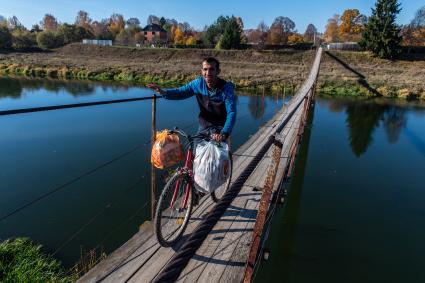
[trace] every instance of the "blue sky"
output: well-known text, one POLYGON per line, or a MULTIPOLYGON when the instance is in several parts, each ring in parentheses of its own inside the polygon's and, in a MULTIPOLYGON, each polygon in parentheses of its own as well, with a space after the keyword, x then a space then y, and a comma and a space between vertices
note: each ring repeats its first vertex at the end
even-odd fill
MULTIPOLYGON (((299 32, 304 32, 308 23, 312 23, 323 33, 328 18, 336 13, 342 14, 345 9, 354 8, 369 16, 376 0, 265 0, 261 1, 241 0, 212 0, 208 1, 190 0, 91 0, 0 0, 0 15, 7 18, 15 15, 28 28, 41 20, 46 13, 51 13, 61 22, 73 23, 79 9, 88 12, 90 17, 96 20, 109 17, 113 13, 121 13, 125 19, 136 16, 145 26, 148 15, 164 16, 166 18, 173 18, 180 22, 186 21, 192 26, 199 30, 215 21, 219 15, 233 15, 242 17, 245 28, 256 28, 260 21, 264 20, 269 26, 277 16, 285 16, 290 18, 294 21, 299 32)), ((399 0, 403 9, 398 18, 400 25, 409 23, 418 9, 425 5, 424 0, 399 0)))

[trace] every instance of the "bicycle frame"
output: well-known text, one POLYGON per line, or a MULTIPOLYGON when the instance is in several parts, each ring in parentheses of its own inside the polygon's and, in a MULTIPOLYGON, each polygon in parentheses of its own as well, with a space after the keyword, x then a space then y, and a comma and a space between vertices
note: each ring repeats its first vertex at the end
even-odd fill
MULTIPOLYGON (((182 207, 179 209, 183 209, 187 208, 187 203, 189 195, 190 189, 190 185, 191 180, 193 180, 193 173, 191 170, 192 165, 193 161, 193 152, 191 148, 189 148, 187 152, 186 157, 185 164, 183 168, 179 168, 178 170, 184 170, 188 171, 190 179, 190 181, 187 185, 186 183, 185 194, 184 199, 182 207)), ((172 207, 177 198, 178 191, 180 186, 180 182, 179 179, 176 183, 170 207, 172 207)))
MULTIPOLYGON (((183 132, 181 131, 177 128, 175 128, 174 131, 180 134, 188 139, 189 145, 186 156, 185 164, 183 168, 178 168, 178 170, 183 171, 187 171, 189 175, 190 179, 189 183, 187 184, 186 185, 184 199, 182 206, 178 210, 182 210, 187 208, 187 204, 192 183, 193 183, 193 173, 192 168, 194 156, 193 155, 193 149, 194 143, 193 136, 187 135, 183 132)), ((179 179, 176 183, 173 195, 170 206, 171 207, 173 206, 178 196, 178 193, 180 185, 179 179)))

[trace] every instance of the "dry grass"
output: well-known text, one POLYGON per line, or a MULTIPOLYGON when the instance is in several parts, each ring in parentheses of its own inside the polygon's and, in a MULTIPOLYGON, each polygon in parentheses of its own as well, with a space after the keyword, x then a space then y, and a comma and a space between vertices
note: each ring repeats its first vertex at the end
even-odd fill
POLYGON ((324 86, 328 86, 332 84, 339 86, 343 84, 354 88, 358 87, 358 91, 368 93, 374 95, 390 96, 406 98, 420 98, 425 99, 425 56, 407 57, 401 60, 393 61, 385 60, 372 57, 369 53, 363 52, 332 52, 329 54, 324 54, 321 69, 321 74, 319 80, 319 85, 324 86))
POLYGON ((248 88, 262 86, 273 87, 300 83, 308 72, 314 55, 313 51, 282 51, 226 50, 182 49, 161 49, 145 48, 141 49, 131 48, 91 46, 79 44, 72 44, 51 52, 31 53, 14 53, 0 55, 0 69, 3 69, 3 73, 13 73, 6 66, 14 66, 14 73, 24 73, 23 69, 27 68, 26 75, 36 75, 42 71, 36 69, 43 69, 42 75, 63 77, 86 78, 104 80, 131 80, 137 83, 144 83, 153 82, 177 84, 186 82, 194 78, 199 74, 200 62, 203 57, 214 56, 221 61, 222 76, 226 79, 232 80, 240 88, 248 88))

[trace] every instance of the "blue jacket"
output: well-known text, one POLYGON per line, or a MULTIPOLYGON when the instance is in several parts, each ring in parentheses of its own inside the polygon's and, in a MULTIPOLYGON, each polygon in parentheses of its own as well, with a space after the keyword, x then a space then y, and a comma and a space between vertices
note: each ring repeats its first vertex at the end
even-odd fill
POLYGON ((199 105, 200 111, 199 118, 205 120, 213 125, 222 126, 223 128, 220 133, 230 135, 234 126, 236 119, 236 97, 234 93, 234 85, 219 78, 218 79, 216 90, 209 92, 204 77, 199 77, 180 88, 167 89, 164 97, 167 99, 176 100, 185 99, 195 95, 199 105))

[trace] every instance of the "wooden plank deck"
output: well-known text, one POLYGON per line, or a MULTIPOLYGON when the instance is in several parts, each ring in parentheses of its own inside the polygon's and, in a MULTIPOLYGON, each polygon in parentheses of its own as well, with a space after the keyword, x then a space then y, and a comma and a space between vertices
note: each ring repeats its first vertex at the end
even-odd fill
MULTIPOLYGON (((179 282, 192 282, 196 281, 203 282, 205 276, 219 280, 227 265, 230 264, 232 272, 235 276, 244 269, 241 259, 235 259, 234 249, 238 246, 245 247, 246 252, 249 252, 250 237, 255 220, 261 192, 253 189, 263 187, 271 152, 270 149, 249 178, 239 194, 212 231, 196 254, 182 273, 179 282)), ((140 231, 127 242, 84 276, 77 282, 150 282, 161 270, 165 266, 182 243, 185 237, 172 248, 163 248, 157 242, 149 222, 141 226, 140 231)), ((254 157, 256 152, 266 141, 268 137, 279 122, 281 116, 287 111, 281 111, 248 141, 249 146, 243 146, 234 153, 234 162, 233 181, 239 176, 245 167, 254 157)), ((286 135, 289 142, 285 142, 285 147, 282 152, 279 174, 276 179, 275 186, 276 189, 283 175, 290 148, 298 130, 296 126, 301 114, 296 113, 282 132, 286 135)), ((194 209, 191 220, 186 230, 185 235, 192 232, 204 215, 208 213, 214 205, 210 197, 206 195, 194 209)))
MULTIPOLYGON (((240 282, 243 278, 252 238, 252 233, 256 218, 261 192, 267 173, 272 146, 245 183, 240 192, 214 227, 180 275, 177 282, 240 282)), ((140 231, 122 246, 111 254, 81 278, 77 282, 151 282, 161 271, 184 242, 188 235, 194 231, 201 220, 215 206, 209 196, 205 196, 193 210, 191 219, 183 237, 177 244, 169 248, 162 247, 158 244, 150 222, 146 222, 140 227, 140 231)), ((233 180, 237 179, 271 134, 275 132, 281 122, 296 106, 304 97, 312 86, 306 83, 299 89, 299 94, 292 99, 290 103, 261 128, 243 145, 234 153, 233 180)), ((280 182, 289 163, 291 146, 295 143, 302 114, 302 107, 299 107, 281 132, 285 138, 283 145, 280 162, 274 186, 275 191, 278 187, 280 182)))

